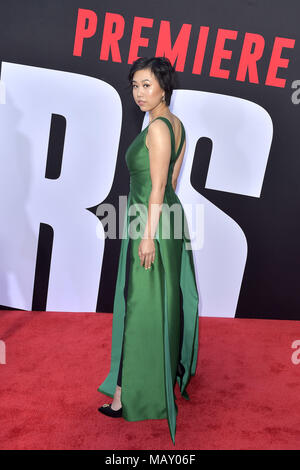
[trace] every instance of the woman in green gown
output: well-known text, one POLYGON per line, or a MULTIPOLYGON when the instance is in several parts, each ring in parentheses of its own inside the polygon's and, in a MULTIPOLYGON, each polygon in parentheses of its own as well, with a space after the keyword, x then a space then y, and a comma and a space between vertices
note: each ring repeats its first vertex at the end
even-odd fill
POLYGON ((198 346, 198 295, 192 254, 186 217, 180 201, 175 192, 177 180, 185 151, 185 129, 182 122, 168 109, 175 84, 175 70, 166 57, 138 58, 132 65, 128 76, 135 101, 142 111, 149 113, 149 124, 133 141, 126 151, 125 158, 130 175, 130 185, 119 262, 113 310, 112 343, 110 372, 97 390, 113 398, 112 403, 101 406, 98 411, 110 417, 122 417, 129 421, 149 419, 167 419, 172 440, 175 445, 177 406, 175 402, 174 388, 177 379, 182 397, 189 399, 186 388, 196 370, 198 346))

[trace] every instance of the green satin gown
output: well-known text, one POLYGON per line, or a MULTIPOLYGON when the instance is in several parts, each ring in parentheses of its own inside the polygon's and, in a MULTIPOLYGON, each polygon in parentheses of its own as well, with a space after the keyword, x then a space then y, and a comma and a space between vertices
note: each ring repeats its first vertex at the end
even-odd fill
POLYGON ((149 271, 141 265, 138 250, 147 218, 143 210, 130 212, 141 203, 148 211, 148 204, 151 188, 149 153, 145 141, 147 131, 149 126, 154 120, 135 138, 128 148, 125 157, 130 175, 130 189, 128 197, 118 268, 113 310, 112 343, 110 372, 103 382, 97 390, 113 398, 116 387, 123 344, 121 396, 123 416, 127 421, 136 421, 148 419, 167 419, 172 440, 175 445, 176 421, 178 410, 175 400, 174 389, 177 378, 182 397, 189 399, 186 388, 196 370, 198 346, 198 304, 199 300, 196 282, 192 250, 186 248, 190 241, 186 217, 180 201, 172 187, 172 174, 175 162, 181 151, 185 136, 185 130, 181 121, 181 140, 178 150, 175 149, 175 138, 171 122, 166 118, 161 116, 156 118, 164 120, 170 131, 172 151, 163 203, 169 208, 175 203, 179 204, 182 220, 179 222, 170 209, 170 217, 163 217, 164 209, 160 215, 155 238, 155 259, 149 271), (137 239, 132 238, 131 225, 137 218, 140 214, 140 233, 137 239), (176 235, 175 224, 181 224, 181 236, 176 235), (169 237, 161 236, 166 227, 169 223, 169 237), (125 279, 128 283, 127 299, 124 295, 125 279), (130 256, 126 257, 130 242, 130 256))

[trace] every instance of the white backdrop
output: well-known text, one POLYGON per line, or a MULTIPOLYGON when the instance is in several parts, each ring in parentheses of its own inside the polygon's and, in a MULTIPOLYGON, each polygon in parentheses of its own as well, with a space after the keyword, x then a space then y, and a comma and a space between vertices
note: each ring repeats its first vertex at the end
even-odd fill
MULTIPOLYGON (((40 222, 52 226, 54 238, 46 309, 50 311, 93 312, 96 308, 105 240, 99 236, 99 225, 103 229, 97 217, 86 209, 104 201, 111 189, 115 172, 122 121, 122 105, 118 92, 109 84, 99 79, 73 73, 2 62, 2 102, 0 108, 1 141, 0 162, 1 175, 0 196, 1 229, 0 236, 0 304, 27 310, 31 310, 40 222), (61 175, 56 179, 45 178, 45 173, 52 112, 65 117, 66 133, 61 175)), ((192 241, 199 297, 199 314, 205 316, 234 317, 242 281, 247 255, 247 240, 240 226, 226 214, 198 193, 190 183, 191 168, 198 139, 204 136, 212 140, 213 146, 205 188, 259 198, 263 182, 273 134, 272 120, 266 110, 260 106, 244 99, 201 91, 180 89, 173 92, 170 110, 183 121, 186 131, 186 151, 176 192, 186 210, 192 241), (189 203, 194 208, 201 208, 201 223, 188 208, 189 203)), ((147 113, 142 128, 148 124, 147 113)))

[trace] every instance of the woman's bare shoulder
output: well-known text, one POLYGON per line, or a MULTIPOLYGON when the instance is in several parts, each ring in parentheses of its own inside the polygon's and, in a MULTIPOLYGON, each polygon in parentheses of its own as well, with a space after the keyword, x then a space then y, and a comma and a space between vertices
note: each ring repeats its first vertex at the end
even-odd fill
POLYGON ((149 125, 147 129, 146 136, 145 140, 146 146, 149 150, 149 146, 154 143, 161 143, 162 145, 166 145, 169 139, 169 130, 166 124, 163 120, 159 119, 154 119, 149 125))
POLYGON ((151 138, 157 139, 158 138, 164 138, 168 137, 169 133, 169 130, 166 124, 163 120, 159 119, 155 119, 150 124, 152 125, 149 125, 147 135, 151 138))

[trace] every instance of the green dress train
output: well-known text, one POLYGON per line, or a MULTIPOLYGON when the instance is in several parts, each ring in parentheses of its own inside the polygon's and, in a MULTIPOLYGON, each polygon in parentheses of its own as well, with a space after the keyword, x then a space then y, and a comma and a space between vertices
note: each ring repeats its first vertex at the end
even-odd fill
POLYGON ((130 189, 128 197, 118 268, 113 310, 112 343, 110 372, 97 390, 113 398, 116 387, 123 344, 122 375, 122 390, 121 394, 122 414, 125 420, 134 421, 149 419, 167 419, 172 440, 175 445, 176 421, 178 408, 175 402, 174 388, 177 379, 183 398, 189 399, 186 388, 191 376, 195 375, 198 349, 198 304, 199 300, 195 276, 192 250, 186 246, 190 241, 186 217, 180 201, 172 187, 172 174, 175 162, 181 151, 185 137, 185 130, 181 121, 181 142, 176 154, 175 138, 171 122, 166 118, 161 116, 154 119, 133 141, 128 148, 125 157, 130 175, 130 189), (152 185, 150 174, 149 152, 145 142, 148 127, 156 119, 162 119, 170 129, 172 151, 163 203, 163 208, 158 224, 154 240, 155 246, 155 261, 148 271, 140 263, 138 249, 148 216, 138 204, 142 204, 148 211, 148 203, 152 185), (137 215, 140 215, 141 227, 138 237, 134 239, 131 235, 137 215), (175 203, 180 208, 181 218, 180 223, 170 207, 175 203), (128 281, 127 299, 124 295, 125 280, 128 281), (168 237, 164 236, 166 228, 170 228, 168 237), (126 257, 130 242, 130 256, 126 257), (181 227, 180 238, 176 234, 181 227))

